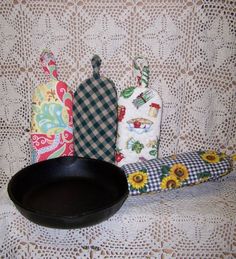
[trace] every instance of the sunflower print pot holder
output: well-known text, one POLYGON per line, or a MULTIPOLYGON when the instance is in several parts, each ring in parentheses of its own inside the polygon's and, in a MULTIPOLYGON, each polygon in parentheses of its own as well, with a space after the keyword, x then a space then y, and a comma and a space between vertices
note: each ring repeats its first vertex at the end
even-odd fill
POLYGON ((130 195, 136 195, 144 193, 161 191, 179 188, 186 186, 194 185, 208 181, 217 179, 231 172, 232 170, 232 159, 223 153, 219 153, 214 151, 195 151, 158 159, 148 160, 150 161, 129 164, 122 166, 122 168, 126 174, 129 187, 130 195))

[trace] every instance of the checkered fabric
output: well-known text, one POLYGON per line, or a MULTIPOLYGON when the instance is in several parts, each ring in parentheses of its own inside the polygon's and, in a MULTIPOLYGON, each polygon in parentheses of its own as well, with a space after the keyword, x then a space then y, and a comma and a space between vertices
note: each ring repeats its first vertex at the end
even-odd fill
POLYGON ((117 127, 117 95, 114 83, 109 79, 100 76, 99 71, 101 60, 96 54, 91 61, 93 68, 93 76, 81 83, 75 92, 74 97, 73 113, 74 133, 74 137, 75 153, 79 156, 99 159, 113 163, 115 160, 115 147, 117 127))
POLYGON ((126 174, 128 180, 130 195, 135 195, 147 192, 154 192, 197 184, 205 181, 214 180, 227 174, 232 170, 232 160, 228 157, 222 156, 216 152, 208 151, 205 152, 199 151, 184 153, 176 156, 172 156, 160 159, 155 159, 143 162, 127 164, 122 167, 126 174), (185 179, 178 179, 178 169, 184 171, 185 171, 185 179), (142 182, 142 173, 147 176, 146 184, 142 182), (172 185, 168 186, 168 181, 173 184, 176 180, 176 186, 172 185), (212 156, 210 158, 215 160, 210 161, 206 155, 212 156), (140 178, 137 178, 138 174, 140 178))

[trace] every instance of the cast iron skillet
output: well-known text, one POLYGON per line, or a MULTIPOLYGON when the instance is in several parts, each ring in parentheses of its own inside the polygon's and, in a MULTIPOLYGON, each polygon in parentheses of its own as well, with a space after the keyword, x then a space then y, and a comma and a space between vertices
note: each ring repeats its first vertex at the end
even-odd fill
POLYGON ((117 212, 128 196, 128 186, 125 174, 121 168, 106 162, 99 160, 74 157, 60 157, 31 165, 21 170, 13 176, 8 185, 8 194, 21 214, 33 222, 47 227, 60 228, 76 228, 90 226, 101 222, 107 219, 117 212))

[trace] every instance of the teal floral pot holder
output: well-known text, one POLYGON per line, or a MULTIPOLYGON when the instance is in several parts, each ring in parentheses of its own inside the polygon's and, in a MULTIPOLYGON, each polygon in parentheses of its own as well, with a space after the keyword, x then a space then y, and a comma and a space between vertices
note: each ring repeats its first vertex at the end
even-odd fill
POLYGON ((155 159, 143 162, 127 164, 122 167, 126 174, 129 186, 130 195, 136 195, 144 193, 161 191, 199 184, 208 181, 217 179, 231 172, 232 170, 232 159, 223 153, 219 153, 214 151, 196 151, 172 156, 160 159, 155 159))

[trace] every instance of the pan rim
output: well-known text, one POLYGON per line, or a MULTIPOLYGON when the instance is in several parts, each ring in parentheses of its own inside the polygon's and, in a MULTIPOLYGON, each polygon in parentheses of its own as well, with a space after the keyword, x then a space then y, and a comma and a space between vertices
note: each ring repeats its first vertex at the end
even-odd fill
MULTIPOLYGON (((93 208, 86 211, 78 214, 68 215, 63 215, 50 213, 39 210, 36 210, 29 207, 25 206, 18 200, 15 197, 12 192, 12 185, 14 181, 15 178, 24 171, 25 167, 12 176, 8 184, 7 189, 8 194, 12 202, 23 210, 35 215, 43 217, 48 217, 55 218, 63 220, 63 219, 67 220, 74 219, 87 216, 101 212, 101 211, 110 209, 123 200, 124 201, 126 200, 129 194, 128 188, 128 184, 126 181, 126 190, 116 199, 111 202, 97 208, 93 209, 93 208)), ((115 165, 108 162, 91 158, 87 158, 74 156, 65 156, 63 157, 59 157, 62 158, 70 157, 89 161, 93 160, 100 163, 106 163, 120 170, 123 175, 122 177, 126 178, 125 174, 123 169, 115 165)), ((49 160, 47 160, 39 162, 39 163, 43 163, 49 160)), ((59 159, 57 158, 53 158, 55 159, 50 159, 50 160, 59 159)), ((28 166, 31 166, 36 164, 32 164, 28 166)))

